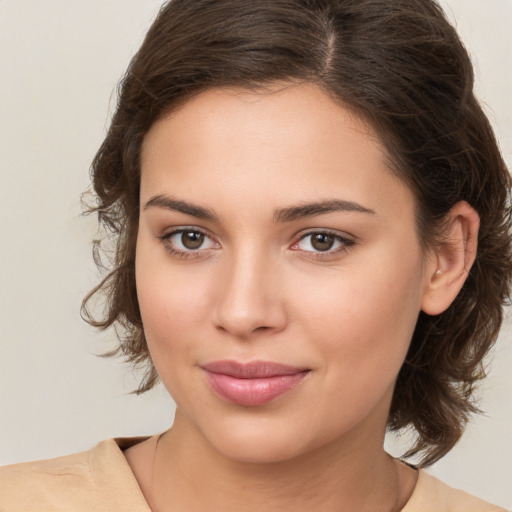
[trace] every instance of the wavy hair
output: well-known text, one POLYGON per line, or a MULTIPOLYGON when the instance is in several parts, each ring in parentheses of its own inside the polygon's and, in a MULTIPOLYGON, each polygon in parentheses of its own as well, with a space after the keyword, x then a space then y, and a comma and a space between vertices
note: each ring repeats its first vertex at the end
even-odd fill
MULTIPOLYGON (((511 271, 509 176, 490 125, 473 92, 473 71, 469 55, 438 4, 431 0, 174 0, 164 4, 119 86, 117 107, 104 141, 92 162, 91 172, 97 203, 91 210, 97 213, 106 237, 115 241, 105 278, 85 297, 81 312, 88 322, 102 329, 114 326, 120 343, 115 351, 146 370, 137 393, 149 390, 158 380, 146 343, 136 292, 135 257, 139 210, 140 155, 143 138, 155 121, 203 90, 226 85, 258 90, 277 81, 299 81, 317 84, 334 99, 348 106, 374 127, 388 151, 392 169, 412 190, 416 198, 418 236, 425 247, 437 242, 444 217, 454 204, 465 199, 478 213, 481 220, 476 260, 459 295, 448 309, 437 317, 420 314, 407 357, 398 376, 387 427, 394 431, 412 427, 418 436, 406 456, 421 455, 420 466, 428 466, 446 454, 459 440, 470 414, 478 410, 472 396, 477 382, 485 376, 483 360, 496 339, 502 320, 502 306, 509 298, 511 271), (88 308, 89 301, 98 294, 106 300, 101 318, 95 318, 88 308)), ((95 260, 101 265, 101 247, 95 245, 95 260)))

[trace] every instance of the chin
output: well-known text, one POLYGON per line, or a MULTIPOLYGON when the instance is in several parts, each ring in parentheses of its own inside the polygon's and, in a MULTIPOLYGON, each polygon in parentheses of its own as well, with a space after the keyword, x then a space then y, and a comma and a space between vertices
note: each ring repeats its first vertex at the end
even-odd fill
POLYGON ((215 439, 210 443, 222 456, 233 461, 250 464, 269 464, 287 461, 295 458, 304 452, 300 446, 288 439, 281 439, 280 436, 271 435, 257 435, 256 433, 252 435, 240 435, 230 436, 225 439, 215 439))
POLYGON ((308 435, 308 429, 298 429, 295 421, 283 421, 282 417, 278 419, 270 417, 264 418, 260 416, 256 418, 224 418, 224 421, 207 424, 205 428, 199 427, 203 438, 218 453, 230 460, 242 463, 267 464, 289 461, 295 459, 320 447, 331 442, 335 435, 320 439, 315 436, 308 435))

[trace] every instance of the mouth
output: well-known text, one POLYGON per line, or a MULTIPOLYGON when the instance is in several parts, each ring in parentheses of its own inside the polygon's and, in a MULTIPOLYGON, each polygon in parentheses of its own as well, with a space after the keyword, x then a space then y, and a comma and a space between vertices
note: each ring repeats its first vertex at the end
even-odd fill
POLYGON ((200 366, 205 373, 207 382, 215 393, 221 398, 233 404, 244 406, 256 406, 265 404, 287 393, 304 380, 311 370, 267 361, 256 361, 248 363, 227 360, 225 361, 217 361, 200 366))

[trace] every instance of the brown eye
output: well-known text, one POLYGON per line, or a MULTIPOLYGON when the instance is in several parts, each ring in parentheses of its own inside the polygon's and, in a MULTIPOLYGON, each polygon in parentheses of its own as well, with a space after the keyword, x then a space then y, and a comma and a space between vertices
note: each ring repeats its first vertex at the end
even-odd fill
POLYGON ((205 233, 200 230, 185 228, 184 229, 180 229, 160 237, 167 251, 172 254, 178 254, 182 257, 185 255, 197 254, 212 249, 216 249, 221 246, 205 233))
POLYGON ((302 251, 306 253, 315 253, 319 255, 323 253, 329 255, 337 253, 354 245, 355 241, 353 239, 327 231, 317 231, 315 232, 311 232, 303 236, 297 243, 292 246, 292 249, 302 251))
POLYGON ((330 250, 333 246, 335 241, 335 237, 333 235, 325 233, 316 233, 311 235, 311 245, 315 250, 320 251, 325 251, 330 250))
POLYGON ((203 233, 192 231, 184 231, 181 235, 181 241, 183 245, 186 249, 192 250, 199 249, 204 242, 205 236, 203 233))

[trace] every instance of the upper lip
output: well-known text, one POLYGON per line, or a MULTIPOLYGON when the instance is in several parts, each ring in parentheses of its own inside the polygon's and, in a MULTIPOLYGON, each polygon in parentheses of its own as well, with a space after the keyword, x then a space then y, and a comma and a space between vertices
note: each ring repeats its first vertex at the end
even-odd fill
POLYGON ((303 372, 308 371, 308 368, 301 367, 297 367, 269 361, 255 361, 244 363, 231 360, 222 360, 200 365, 205 370, 212 373, 227 375, 235 378, 244 379, 248 379, 267 378, 288 375, 292 375, 303 372))

